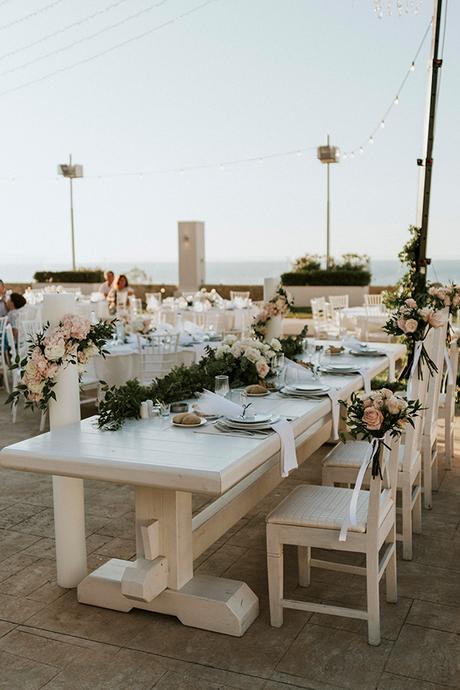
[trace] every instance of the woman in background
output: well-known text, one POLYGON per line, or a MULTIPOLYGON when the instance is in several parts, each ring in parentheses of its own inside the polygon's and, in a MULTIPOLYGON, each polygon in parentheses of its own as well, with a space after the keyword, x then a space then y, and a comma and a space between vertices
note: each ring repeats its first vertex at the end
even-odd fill
POLYGON ((7 321, 12 327, 14 337, 17 339, 18 326, 18 322, 21 315, 21 312, 27 303, 23 295, 13 292, 9 296, 8 300, 6 303, 8 311, 7 316, 7 321))
POLYGON ((119 309, 123 309, 127 308, 128 300, 130 296, 134 295, 134 291, 129 286, 128 280, 125 274, 120 274, 114 281, 111 289, 107 297, 107 299, 109 306, 109 312, 113 314, 119 309))

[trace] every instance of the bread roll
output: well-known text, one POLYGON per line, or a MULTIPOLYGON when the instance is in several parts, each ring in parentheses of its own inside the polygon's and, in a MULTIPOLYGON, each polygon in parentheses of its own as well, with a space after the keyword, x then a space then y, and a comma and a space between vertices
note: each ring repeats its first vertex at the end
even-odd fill
POLYGON ((249 394, 255 395, 260 394, 267 393, 267 389, 265 386, 258 384, 253 384, 255 385, 250 385, 246 387, 246 392, 249 394))

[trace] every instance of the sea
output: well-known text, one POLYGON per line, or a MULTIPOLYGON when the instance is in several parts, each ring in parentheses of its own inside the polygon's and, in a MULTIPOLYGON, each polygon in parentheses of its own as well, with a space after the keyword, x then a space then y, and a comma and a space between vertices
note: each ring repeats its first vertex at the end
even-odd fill
MULTIPOLYGON (((250 285, 263 284, 264 277, 275 277, 291 269, 293 262, 285 260, 222 261, 207 260, 206 265, 206 282, 210 284, 239 285, 250 285)), ((178 262, 113 262, 104 266, 90 263, 85 264, 84 268, 94 268, 111 269, 116 273, 125 273, 130 277, 132 282, 150 282, 154 284, 178 284, 178 262)), ((35 270, 65 270, 70 267, 64 263, 47 264, 38 262, 34 264, 0 264, 0 278, 6 283, 27 283, 32 281, 35 270)), ((385 259, 375 259, 371 261, 372 284, 381 286, 394 285, 404 272, 404 268, 397 260, 385 259)), ((428 280, 445 283, 452 282, 460 283, 460 260, 450 260, 441 259, 433 261, 428 270, 428 280)))

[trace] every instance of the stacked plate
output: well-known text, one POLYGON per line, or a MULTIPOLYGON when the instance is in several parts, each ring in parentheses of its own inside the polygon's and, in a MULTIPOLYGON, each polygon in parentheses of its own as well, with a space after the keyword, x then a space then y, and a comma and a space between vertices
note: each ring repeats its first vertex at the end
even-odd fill
POLYGON ((310 383, 308 384, 300 384, 291 386, 287 386, 281 389, 280 394, 287 397, 296 397, 306 399, 318 399, 326 396, 331 387, 318 383, 310 383))
POLYGON ((386 354, 383 351, 373 348, 362 347, 360 350, 351 349, 349 353, 355 356, 367 357, 374 357, 383 356, 386 354))
POLYGON ((270 429, 273 424, 279 421, 280 417, 268 414, 257 414, 255 415, 247 416, 243 417, 239 416, 231 417, 225 417, 218 421, 217 425, 225 427, 228 430, 232 429, 236 430, 255 431, 261 431, 270 429))
POLYGON ((329 374, 352 374, 359 373, 357 370, 355 365, 349 364, 331 364, 321 368, 321 372, 329 374))

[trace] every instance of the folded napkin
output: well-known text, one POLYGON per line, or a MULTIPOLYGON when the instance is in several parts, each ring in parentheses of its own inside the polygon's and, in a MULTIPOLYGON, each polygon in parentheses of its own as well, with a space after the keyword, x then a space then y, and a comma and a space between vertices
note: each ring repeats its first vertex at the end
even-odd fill
POLYGON ((371 378, 369 372, 367 368, 362 368, 357 369, 362 377, 363 378, 364 388, 366 394, 370 394, 371 392, 371 378))
POLYGON ((227 399, 222 396, 216 394, 205 389, 199 400, 199 408, 200 412, 207 415, 238 416, 243 413, 243 408, 242 406, 227 399))
POLYGON ((307 382, 312 380, 312 376, 310 371, 303 366, 294 361, 289 359, 285 359, 286 370, 285 373, 289 370, 294 371, 297 378, 297 383, 307 382))
POLYGON ((285 420, 280 420, 273 424, 272 427, 280 437, 281 451, 280 449, 281 461, 281 473, 282 477, 287 477, 290 471, 298 467, 296 452, 295 441, 292 426, 285 420))
POLYGON ((334 389, 331 387, 327 394, 331 401, 332 428, 332 432, 331 439, 334 441, 338 441, 339 437, 338 433, 339 429, 340 407, 338 390, 334 389))
POLYGON ((358 339, 352 336, 345 336, 342 341, 342 345, 348 349, 360 352, 365 350, 366 349, 358 339))

